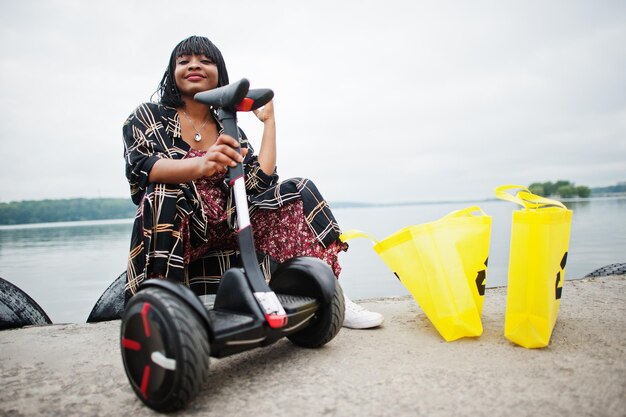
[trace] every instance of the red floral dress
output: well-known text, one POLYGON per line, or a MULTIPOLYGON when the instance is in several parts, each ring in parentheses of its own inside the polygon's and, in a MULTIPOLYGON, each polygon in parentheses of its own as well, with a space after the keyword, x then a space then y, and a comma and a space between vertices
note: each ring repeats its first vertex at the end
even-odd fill
MULTIPOLYGON (((286 203, 275 210, 268 210, 260 209, 253 212, 250 219, 255 241, 256 250, 270 256, 274 261, 281 263, 291 258, 299 256, 310 256, 318 258, 330 265, 337 278, 342 270, 338 261, 338 253, 348 246, 344 243, 334 242, 325 248, 319 243, 306 221, 301 200, 295 200, 286 203)), ((237 248, 237 233, 229 228, 227 222, 226 204, 228 192, 223 185, 226 174, 222 173, 198 179, 195 183, 208 224, 207 241, 201 246, 192 248, 189 244, 189 239, 185 239, 185 265, 202 257, 211 250, 225 250, 237 248)), ((205 151, 190 149, 186 158, 198 157, 204 155, 205 151)), ((188 228, 183 226, 184 234, 188 233, 188 228)))

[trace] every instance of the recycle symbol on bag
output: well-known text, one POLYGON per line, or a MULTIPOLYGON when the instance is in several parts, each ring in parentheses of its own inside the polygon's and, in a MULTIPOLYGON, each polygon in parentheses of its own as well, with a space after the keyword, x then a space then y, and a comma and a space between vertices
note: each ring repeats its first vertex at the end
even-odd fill
POLYGON ((478 273, 475 281, 477 286, 478 292, 480 296, 484 296, 486 287, 486 269, 488 265, 488 258, 484 261, 485 269, 478 271, 478 273))
POLYGON ((567 260, 568 252, 565 252, 560 263, 560 270, 558 271, 556 275, 555 288, 555 299, 557 300, 561 298, 562 292, 562 283, 560 287, 559 285, 562 280, 562 276, 564 276, 564 271, 566 264, 567 260))

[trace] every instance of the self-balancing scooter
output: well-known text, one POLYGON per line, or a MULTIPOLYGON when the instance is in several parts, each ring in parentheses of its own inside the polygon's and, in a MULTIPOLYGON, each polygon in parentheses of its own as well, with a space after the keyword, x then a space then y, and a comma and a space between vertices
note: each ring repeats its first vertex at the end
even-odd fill
MULTIPOLYGON (((267 285, 258 264, 248 210, 242 163, 228 170, 228 181, 235 194, 238 228, 238 239, 242 268, 230 268, 222 277, 212 308, 207 308, 190 289, 181 284, 159 279, 146 280, 135 295, 128 302, 122 318, 121 333, 121 351, 126 374, 135 393, 150 408, 160 411, 173 411, 184 407, 199 391, 208 378, 209 357, 223 357, 261 346, 269 345, 284 337, 299 346, 312 348, 324 345, 336 336, 342 326, 344 315, 344 300, 342 291, 332 270, 326 263, 316 258, 300 257, 289 260, 278 266, 267 285)), ((274 97, 270 89, 249 89, 249 81, 243 79, 226 86, 196 94, 195 99, 214 108, 226 134, 238 139, 236 111, 250 111, 263 106, 274 97)))

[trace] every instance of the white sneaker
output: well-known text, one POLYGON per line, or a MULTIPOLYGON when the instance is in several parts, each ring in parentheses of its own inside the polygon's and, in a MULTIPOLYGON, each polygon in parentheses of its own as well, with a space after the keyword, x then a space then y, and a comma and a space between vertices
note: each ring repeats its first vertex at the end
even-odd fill
POLYGON ((384 319, 380 313, 372 312, 353 302, 344 296, 345 302, 345 316, 343 324, 344 327, 355 329, 365 329, 379 326, 383 323, 384 319))

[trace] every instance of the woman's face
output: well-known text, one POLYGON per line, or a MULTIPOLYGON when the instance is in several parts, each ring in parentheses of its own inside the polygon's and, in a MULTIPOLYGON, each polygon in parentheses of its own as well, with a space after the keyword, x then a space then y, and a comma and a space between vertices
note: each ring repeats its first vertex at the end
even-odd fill
POLYGON ((204 55, 183 55, 176 58, 176 65, 174 75, 176 84, 180 92, 182 97, 192 97, 198 92, 204 91, 216 88, 218 84, 218 72, 216 64, 209 58, 204 55))

